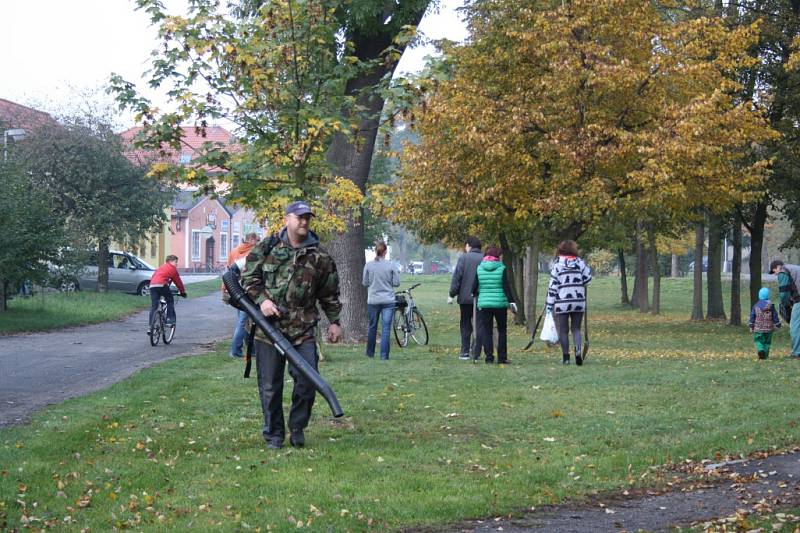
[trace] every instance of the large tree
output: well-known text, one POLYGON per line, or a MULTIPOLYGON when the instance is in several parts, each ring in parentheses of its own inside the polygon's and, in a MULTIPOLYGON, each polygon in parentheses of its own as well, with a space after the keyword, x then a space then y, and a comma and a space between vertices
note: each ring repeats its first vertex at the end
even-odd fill
MULTIPOLYGON (((431 0, 240 0, 223 9, 216 0, 196 0, 190 4, 188 16, 168 16, 159 0, 136 0, 139 7, 147 11, 158 28, 164 46, 155 51, 148 80, 153 87, 167 87, 178 108, 170 112, 158 110, 136 92, 133 84, 114 76, 112 84, 122 103, 137 110, 140 122, 145 126, 143 142, 153 147, 179 144, 180 124, 190 122, 202 131, 210 120, 225 118, 238 125, 239 149, 228 151, 209 143, 198 163, 224 168, 231 195, 278 222, 282 205, 302 196, 312 202, 319 213, 318 226, 331 239, 328 244, 340 271, 345 336, 358 340, 366 335, 366 294, 359 282, 364 263, 363 201, 386 89, 401 54, 431 0)), ((201 166, 186 170, 182 176, 200 183, 208 182, 201 166)))
MULTIPOLYGON (((414 221, 416 229, 433 237, 449 226, 517 229, 517 233, 545 230, 559 238, 572 237, 624 220, 646 222, 648 213, 656 213, 667 227, 681 223, 694 209, 707 205, 716 210, 725 210, 764 180, 766 162, 749 159, 751 143, 770 139, 771 132, 750 103, 737 101, 739 86, 728 78, 728 73, 749 63, 745 51, 754 38, 753 28, 726 29, 718 20, 706 18, 683 22, 670 21, 649 2, 575 0, 566 2, 484 0, 474 3, 469 12, 473 38, 469 43, 446 50, 453 73, 450 79, 434 84, 415 113, 422 142, 405 151, 403 177, 395 209, 401 220, 414 221)), ((639 263, 644 267, 647 257, 642 253, 639 263)))
POLYGON ((49 191, 54 196, 56 209, 63 216, 66 226, 82 233, 91 244, 97 245, 99 253, 98 290, 107 291, 108 272, 107 251, 111 242, 135 244, 148 232, 159 229, 166 219, 165 208, 175 194, 169 187, 146 175, 147 169, 133 165, 123 154, 123 143, 107 123, 96 117, 72 117, 56 127, 39 128, 21 145, 17 156, 18 164, 30 175, 33 186, 49 191))

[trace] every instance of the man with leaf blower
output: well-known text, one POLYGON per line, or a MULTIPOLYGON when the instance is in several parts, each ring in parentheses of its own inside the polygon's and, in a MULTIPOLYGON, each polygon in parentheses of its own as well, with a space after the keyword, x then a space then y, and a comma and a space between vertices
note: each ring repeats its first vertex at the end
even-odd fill
MULTIPOLYGON (((265 316, 274 318, 278 328, 315 371, 318 364, 314 331, 318 321, 317 302, 322 308, 331 324, 328 330, 328 341, 337 343, 342 333, 338 320, 342 306, 339 299, 339 281, 335 263, 330 255, 319 247, 319 238, 309 228, 313 212, 307 203, 300 201, 289 204, 285 211, 285 227, 277 234, 263 240, 248 253, 241 279, 242 286, 265 316)), ((285 358, 257 327, 255 335, 255 349, 259 391, 264 418, 262 433, 269 449, 282 448, 286 432, 282 404, 285 358)), ((289 372, 294 381, 288 425, 290 432, 290 444, 295 447, 305 446, 304 430, 308 424, 316 393, 314 385, 290 364, 289 372)))

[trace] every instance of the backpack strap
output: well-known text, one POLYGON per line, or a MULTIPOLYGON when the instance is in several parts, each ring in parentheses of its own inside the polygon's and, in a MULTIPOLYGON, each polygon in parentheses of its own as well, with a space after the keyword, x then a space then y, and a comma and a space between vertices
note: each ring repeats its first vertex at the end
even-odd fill
MULTIPOLYGON (((252 364, 252 353, 254 348, 256 325, 252 324, 247 340, 246 357, 246 364, 243 377, 248 379, 250 376, 252 364)), ((273 233, 269 238, 266 248, 264 252, 264 256, 268 256, 271 251, 280 241, 277 234, 273 233)))
POLYGON ((252 354, 254 346, 255 330, 256 327, 254 323, 250 329, 247 341, 246 356, 246 364, 243 377, 249 379, 251 370, 252 362, 252 354))

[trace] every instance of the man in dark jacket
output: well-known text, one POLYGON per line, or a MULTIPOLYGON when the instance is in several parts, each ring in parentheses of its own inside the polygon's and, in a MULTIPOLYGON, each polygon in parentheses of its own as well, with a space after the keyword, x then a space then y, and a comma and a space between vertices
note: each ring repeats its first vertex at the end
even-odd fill
POLYGON ((449 293, 448 303, 452 303, 455 297, 460 307, 460 319, 461 349, 459 359, 464 360, 470 360, 470 339, 473 333, 473 298, 472 291, 477 269, 483 258, 480 239, 470 235, 466 240, 465 247, 465 253, 459 257, 451 282, 449 293))

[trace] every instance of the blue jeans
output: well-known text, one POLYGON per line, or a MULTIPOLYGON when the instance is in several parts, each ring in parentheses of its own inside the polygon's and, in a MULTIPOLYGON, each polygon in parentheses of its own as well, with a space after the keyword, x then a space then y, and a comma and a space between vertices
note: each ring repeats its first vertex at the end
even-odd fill
POLYGON ((246 327, 247 315, 244 311, 237 310, 237 321, 232 341, 230 355, 234 357, 243 357, 243 347, 248 335, 248 331, 246 327))
POLYGON ((382 324, 381 335, 381 359, 385 360, 389 358, 390 344, 390 338, 392 326, 392 318, 395 306, 394 302, 386 304, 368 304, 368 309, 369 325, 366 352, 366 357, 373 357, 375 353, 375 347, 376 343, 378 322, 379 318, 382 324))

